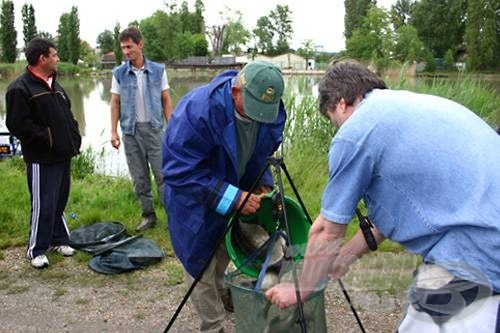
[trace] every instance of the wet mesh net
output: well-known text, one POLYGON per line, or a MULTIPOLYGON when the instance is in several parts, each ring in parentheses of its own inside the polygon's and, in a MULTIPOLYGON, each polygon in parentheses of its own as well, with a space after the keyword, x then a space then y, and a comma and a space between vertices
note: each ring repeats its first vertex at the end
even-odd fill
MULTIPOLYGON (((256 281, 240 274, 230 273, 225 276, 226 285, 229 285, 234 308, 236 329, 236 333, 270 332, 275 333, 279 332, 294 333, 294 332, 301 333, 301 327, 298 323, 299 315, 298 306, 293 306, 286 309, 280 309, 267 301, 263 291, 254 291, 256 281)), ((307 332, 311 332, 318 333, 327 332, 325 316, 324 295, 324 284, 319 289, 312 293, 304 303, 303 307, 307 332)))

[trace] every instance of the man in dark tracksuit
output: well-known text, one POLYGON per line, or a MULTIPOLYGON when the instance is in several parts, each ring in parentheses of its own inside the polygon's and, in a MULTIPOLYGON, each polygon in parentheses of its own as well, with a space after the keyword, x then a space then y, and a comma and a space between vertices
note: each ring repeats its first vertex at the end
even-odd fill
POLYGON ((66 256, 74 255, 74 249, 68 246, 69 232, 64 215, 64 211, 68 198, 70 186, 70 166, 71 158, 79 153, 81 138, 77 123, 72 114, 70 101, 64 90, 56 81, 56 69, 59 59, 54 44, 41 38, 34 38, 28 45, 25 52, 28 63, 27 70, 9 85, 6 95, 6 107, 7 111, 6 124, 10 132, 20 139, 24 158, 27 166, 27 175, 31 201, 30 237, 27 254, 33 267, 42 268, 49 265, 45 252, 50 248, 66 256))

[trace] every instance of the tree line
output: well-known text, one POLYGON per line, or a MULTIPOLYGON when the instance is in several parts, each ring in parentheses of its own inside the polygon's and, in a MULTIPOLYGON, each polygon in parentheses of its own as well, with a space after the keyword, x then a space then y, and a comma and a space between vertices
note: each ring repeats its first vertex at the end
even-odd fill
MULTIPOLYGON (((80 40, 79 28, 80 24, 79 20, 77 7, 72 7, 71 12, 62 14, 60 20, 57 32, 58 34, 55 39, 49 32, 38 31, 36 26, 35 11, 32 5, 25 3, 21 9, 23 25, 23 41, 26 46, 31 39, 38 37, 46 38, 53 41, 57 44, 58 54, 61 60, 67 62, 76 63, 85 52, 88 52, 88 44, 80 40)), ((17 56, 17 32, 15 28, 14 16, 14 5, 12 1, 8 0, 3 0, 1 5, 0 20, 0 61, 8 63, 15 63, 17 56)))
MULTIPOLYGON (((193 12, 189 10, 187 1, 183 1, 179 7, 175 1, 165 2, 166 9, 156 11, 153 15, 138 22, 132 22, 128 25, 136 25, 141 29, 145 40, 145 51, 150 59, 161 61, 166 61, 183 59, 189 56, 209 56, 209 41, 213 56, 228 54, 240 55, 245 52, 275 55, 291 52, 290 41, 293 33, 291 16, 291 12, 288 6, 278 5, 265 16, 260 17, 257 21, 256 28, 251 31, 245 28, 242 21, 243 17, 242 13, 226 7, 223 11, 219 12, 221 24, 206 26, 203 14, 204 10, 203 0, 196 0, 193 12)), ((97 44, 102 53, 113 51, 116 43, 116 38, 110 30, 104 30, 97 38, 97 44)))
MULTIPOLYGON (((279 5, 267 15, 260 17, 252 33, 243 26, 241 12, 228 9, 220 12, 221 24, 212 26, 205 26, 204 11, 204 4, 202 0, 195 0, 194 11, 190 10, 186 0, 179 5, 176 0, 165 0, 165 10, 158 10, 152 15, 139 21, 130 22, 128 26, 136 26, 141 29, 145 42, 145 52, 151 60, 162 61, 180 60, 190 56, 209 56, 209 41, 214 56, 229 53, 237 55, 247 52, 275 55, 291 51, 290 42, 293 31, 290 8, 279 5), (253 47, 244 47, 253 40, 253 47)), ((88 63, 96 63, 97 57, 87 42, 80 40, 79 31, 80 24, 77 7, 73 7, 69 13, 63 13, 59 20, 57 35, 53 36, 46 32, 38 32, 36 27, 35 10, 31 4, 24 4, 22 8, 23 32, 25 46, 33 37, 43 37, 51 40, 57 45, 59 57, 63 61, 76 64, 80 59, 88 63)), ((17 33, 14 23, 14 3, 10 0, 3 0, 0 15, 0 58, 1 62, 14 63, 17 57, 17 33)), ((122 56, 118 38, 121 27, 117 22, 113 30, 106 30, 98 35, 96 41, 100 55, 113 51, 117 62, 121 62, 122 56)))
POLYGON ((345 23, 346 50, 342 53, 355 58, 374 61, 382 67, 391 60, 397 60, 401 62, 426 61, 429 66, 434 65, 434 58, 443 58, 443 63, 448 67, 461 58, 466 59, 467 68, 471 70, 485 70, 498 69, 500 65, 500 0, 398 0, 389 11, 376 7, 376 0, 345 0, 345 23))
MULTIPOLYGON (((386 66, 392 61, 405 62, 426 62, 431 70, 436 58, 441 58, 446 66, 451 67, 457 61, 465 59, 469 70, 492 70, 500 68, 500 0, 399 0, 388 10, 377 7, 377 0, 344 0, 345 13, 344 22, 345 50, 340 54, 362 60, 375 62, 379 68, 386 66)), ((145 52, 151 60, 162 61, 182 60, 189 56, 260 54, 272 56, 294 51, 307 59, 319 56, 315 49, 313 39, 306 40, 299 49, 293 50, 290 46, 293 30, 292 12, 287 5, 278 5, 267 14, 258 18, 252 30, 244 26, 242 13, 226 7, 220 14, 219 25, 206 26, 204 16, 204 4, 202 0, 195 0, 193 11, 185 0, 179 5, 176 0, 164 0, 165 8, 142 20, 130 22, 128 26, 138 26, 144 35, 145 43, 145 52)), ((80 40, 78 8, 73 6, 71 11, 61 15, 56 37, 37 31, 33 5, 24 4, 22 8, 23 36, 25 46, 32 37, 40 36, 51 39, 57 46, 61 60, 76 64, 80 58, 87 63, 97 63, 97 56, 88 43, 80 40)), ((17 33, 14 26, 14 6, 12 0, 2 0, 0 20, 0 60, 4 62, 14 62, 17 55, 17 33)), ((119 64, 122 58, 118 37, 121 27, 117 22, 112 30, 106 30, 98 35, 96 41, 100 55, 113 51, 119 64)))

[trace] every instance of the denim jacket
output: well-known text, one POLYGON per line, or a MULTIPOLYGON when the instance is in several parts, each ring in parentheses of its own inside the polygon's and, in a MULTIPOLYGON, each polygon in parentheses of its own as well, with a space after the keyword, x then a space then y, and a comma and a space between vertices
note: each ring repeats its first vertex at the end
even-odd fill
MULTIPOLYGON (((120 85, 120 124, 122 133, 127 134, 134 134, 136 121, 136 104, 137 78, 133 71, 129 60, 123 64, 113 69, 113 74, 120 85)), ((146 86, 144 93, 145 104, 151 120, 152 125, 157 128, 162 128, 164 123, 162 101, 161 97, 162 79, 164 69, 163 65, 145 59, 144 65, 146 86)))

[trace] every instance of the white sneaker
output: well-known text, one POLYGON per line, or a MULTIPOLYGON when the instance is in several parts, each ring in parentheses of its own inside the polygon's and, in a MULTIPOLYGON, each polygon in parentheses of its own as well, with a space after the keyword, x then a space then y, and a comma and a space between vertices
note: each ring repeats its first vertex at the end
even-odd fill
POLYGON ((60 254, 61 254, 64 256, 72 256, 75 254, 76 250, 71 247, 67 245, 62 245, 60 246, 55 246, 53 249, 60 254))
POLYGON ((43 254, 31 259, 31 265, 35 268, 40 269, 49 266, 49 262, 48 259, 45 254, 43 254))

